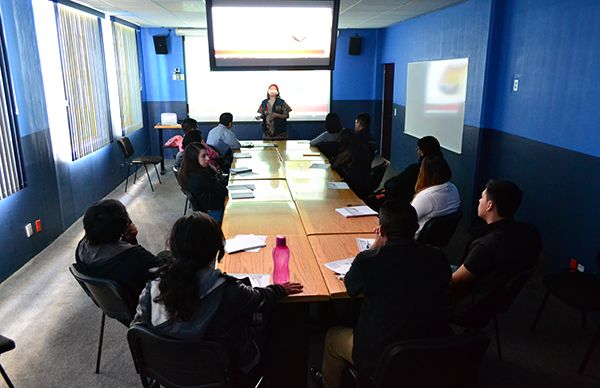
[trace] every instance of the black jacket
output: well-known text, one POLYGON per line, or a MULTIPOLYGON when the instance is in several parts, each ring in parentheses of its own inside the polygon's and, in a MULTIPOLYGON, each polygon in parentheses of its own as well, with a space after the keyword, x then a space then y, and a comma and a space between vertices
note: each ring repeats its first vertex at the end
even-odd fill
POLYGON ((207 168, 189 176, 185 185, 184 189, 191 193, 196 202, 200 208, 194 210, 206 212, 209 210, 219 210, 224 209, 224 203, 228 193, 227 188, 217 180, 215 175, 207 168))
POLYGON ((399 174, 387 180, 384 185, 386 197, 386 199, 393 200, 398 200, 410 203, 415 195, 415 188, 420 168, 420 163, 415 163, 408 166, 399 174))
POLYGON ((421 245, 410 239, 389 242, 379 249, 364 251, 358 254, 345 278, 346 288, 350 296, 365 295, 354 334, 353 360, 359 369, 371 375, 385 347, 391 343, 398 340, 444 336, 450 334, 448 311, 447 289, 451 276, 451 271, 445 256, 439 249, 421 245))

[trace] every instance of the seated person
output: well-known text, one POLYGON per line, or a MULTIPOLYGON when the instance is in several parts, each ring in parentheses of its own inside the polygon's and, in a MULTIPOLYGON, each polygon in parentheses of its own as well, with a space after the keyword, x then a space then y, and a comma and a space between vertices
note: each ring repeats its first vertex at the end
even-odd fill
POLYGON ((221 158, 218 152, 207 146, 202 136, 202 134, 198 129, 198 124, 196 120, 191 118, 185 118, 181 125, 184 132, 184 136, 180 150, 176 156, 174 167, 174 169, 178 171, 180 169, 183 158, 184 151, 187 146, 192 143, 200 143, 206 147, 209 158, 209 166, 218 173, 221 173, 220 160, 221 158))
POLYGON ((208 213, 219 222, 222 220, 225 200, 228 194, 225 184, 220 182, 217 175, 209 166, 209 158, 205 146, 199 143, 190 143, 185 150, 184 157, 181 169, 177 176, 178 181, 182 188, 191 194, 199 208, 194 210, 208 213))
POLYGON ((76 261, 81 272, 88 275, 113 280, 123 287, 125 303, 134 311, 140 293, 144 287, 146 282, 156 277, 149 269, 163 265, 163 260, 158 258, 138 244, 136 237, 138 232, 136 227, 131 221, 126 209, 122 203, 113 199, 106 199, 92 205, 86 210, 83 220, 85 235, 78 245, 76 251, 76 261))
POLYGON ((340 152, 331 164, 332 168, 339 173, 342 178, 347 182, 349 186, 360 198, 364 198, 370 194, 371 188, 371 164, 373 159, 373 155, 366 146, 359 140, 357 135, 350 129, 344 129, 340 134, 340 152))
POLYGON ((385 200, 400 200, 410 202, 413 198, 415 194, 415 187, 419 173, 421 163, 423 158, 433 156, 442 156, 439 141, 433 136, 425 136, 417 141, 416 151, 418 162, 407 166, 401 173, 387 180, 384 185, 385 200))
POLYGON ((355 131, 359 139, 362 143, 366 145, 373 155, 375 155, 377 151, 377 144, 371 135, 369 127, 371 123, 371 117, 368 113, 364 112, 358 115, 355 120, 355 131))
POLYGON ((241 145, 235 134, 231 129, 233 124, 233 115, 230 113, 222 113, 219 118, 219 125, 210 130, 207 137, 207 144, 219 152, 221 156, 225 156, 230 151, 240 149, 241 145))
MULTIPOLYGON (((428 338, 447 336, 452 334, 449 326, 447 288, 452 274, 445 256, 438 248, 418 244, 413 238, 418 226, 415 210, 407 203, 392 201, 383 204, 380 211, 376 240, 371 248, 358 254, 344 280, 348 294, 353 297, 363 294, 364 299, 355 329, 344 327, 332 327, 326 334, 322 367, 322 379, 325 387, 339 387, 345 360, 355 365, 361 374, 372 376, 385 347, 393 342, 405 339, 428 338)), ((313 377, 320 378, 319 373, 313 370, 313 377)))
POLYGON ((176 221, 171 231, 168 244, 172 257, 168 265, 164 267, 158 279, 148 283, 140 296, 136 314, 132 324, 145 326, 173 338, 194 341, 204 340, 219 342, 225 346, 232 363, 232 369, 246 375, 257 365, 261 357, 260 350, 250 333, 249 326, 253 314, 257 312, 268 312, 277 301, 288 295, 302 292, 302 286, 297 283, 286 283, 279 285, 271 285, 265 288, 254 288, 233 277, 228 276, 216 268, 216 263, 223 257, 225 240, 220 227, 213 219, 204 213, 196 212, 189 216, 183 217, 176 221))
POLYGON ((339 141, 339 134, 342 129, 342 125, 340 121, 339 116, 335 113, 328 113, 325 119, 325 127, 326 131, 321 133, 317 137, 310 141, 310 146, 317 146, 322 143, 337 142, 339 141))
POLYGON ((416 193, 411 203, 416 210, 419 224, 419 229, 414 237, 416 238, 423 227, 431 218, 437 217, 453 213, 459 210, 460 206, 460 197, 457 188, 450 181, 452 174, 449 166, 445 159, 441 156, 434 156, 432 157, 427 157, 422 160, 420 169, 415 188, 416 193))
POLYGON ((478 216, 486 222, 485 226, 477 232, 468 244, 462 263, 453 274, 450 287, 454 302, 454 316, 459 320, 472 321, 489 320, 489 312, 485 304, 494 293, 516 275, 535 267, 542 251, 542 242, 538 229, 533 225, 515 221, 513 217, 520 205, 523 193, 513 182, 490 180, 481 195, 477 210, 478 216))

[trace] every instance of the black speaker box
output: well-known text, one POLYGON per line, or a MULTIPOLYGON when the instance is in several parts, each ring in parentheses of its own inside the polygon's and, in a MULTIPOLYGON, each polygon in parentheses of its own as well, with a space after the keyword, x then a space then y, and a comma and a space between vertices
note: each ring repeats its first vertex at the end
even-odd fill
POLYGON ((362 38, 360 37, 350 37, 349 47, 348 54, 350 55, 354 55, 356 56, 361 54, 362 38))
POLYGON ((168 54, 167 39, 168 36, 164 35, 154 35, 153 38, 155 50, 156 54, 168 54))

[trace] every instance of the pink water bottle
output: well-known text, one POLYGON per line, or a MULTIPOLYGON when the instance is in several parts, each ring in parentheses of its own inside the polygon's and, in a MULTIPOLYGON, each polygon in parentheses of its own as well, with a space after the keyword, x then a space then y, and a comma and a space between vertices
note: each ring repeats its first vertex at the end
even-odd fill
POLYGON ((288 248, 286 245, 286 237, 279 234, 276 238, 276 245, 272 250, 274 264, 273 277, 273 284, 280 284, 288 282, 290 277, 289 272, 289 263, 290 253, 288 248))

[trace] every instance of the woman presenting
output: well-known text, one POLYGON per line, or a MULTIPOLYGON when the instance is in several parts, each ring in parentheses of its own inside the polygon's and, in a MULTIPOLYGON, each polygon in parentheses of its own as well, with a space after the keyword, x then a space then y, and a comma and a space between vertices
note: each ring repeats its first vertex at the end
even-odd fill
POLYGON ((263 140, 287 140, 287 125, 286 121, 289 116, 289 112, 292 110, 286 102, 280 98, 279 87, 275 84, 271 84, 268 89, 267 98, 263 100, 257 112, 261 115, 255 117, 258 120, 262 119, 263 135, 263 140))

